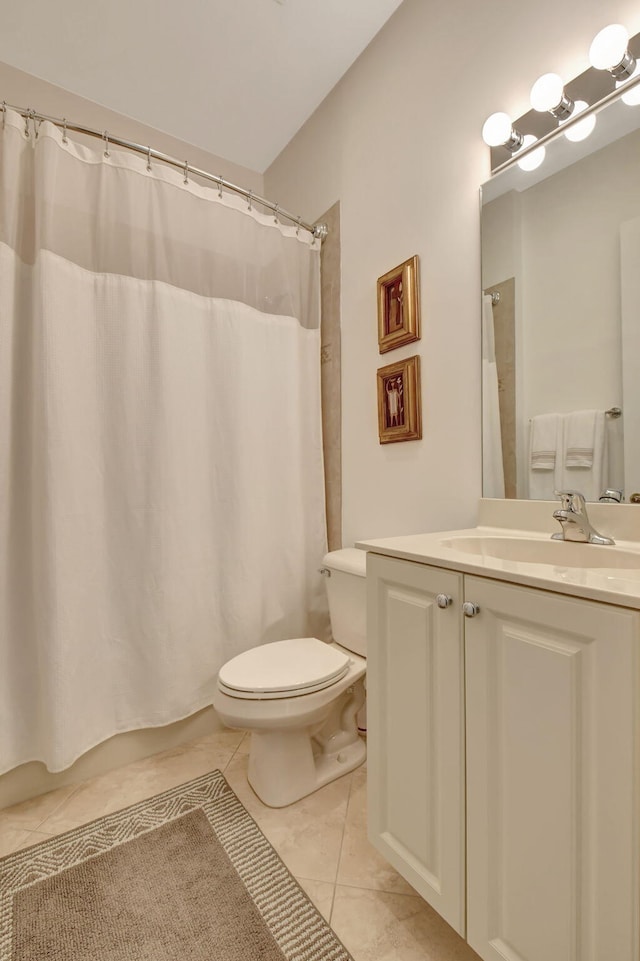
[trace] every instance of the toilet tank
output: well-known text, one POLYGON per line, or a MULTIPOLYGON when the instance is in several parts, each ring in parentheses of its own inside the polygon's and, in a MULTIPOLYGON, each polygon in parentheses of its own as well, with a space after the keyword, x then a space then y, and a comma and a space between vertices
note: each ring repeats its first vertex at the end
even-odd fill
POLYGON ((328 553, 323 557, 323 568, 329 572, 326 581, 332 634, 335 641, 347 650, 366 657, 366 552, 355 548, 346 548, 328 553))

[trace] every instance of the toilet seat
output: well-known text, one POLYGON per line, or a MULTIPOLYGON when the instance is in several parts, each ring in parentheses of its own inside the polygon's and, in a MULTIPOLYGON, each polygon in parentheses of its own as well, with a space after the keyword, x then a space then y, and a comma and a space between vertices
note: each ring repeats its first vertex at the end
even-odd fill
POLYGON ((259 646, 234 657, 221 668, 218 678, 218 686, 221 691, 233 697, 245 699, 262 699, 295 697, 321 690, 334 684, 347 673, 351 662, 348 654, 313 637, 288 639, 259 646))

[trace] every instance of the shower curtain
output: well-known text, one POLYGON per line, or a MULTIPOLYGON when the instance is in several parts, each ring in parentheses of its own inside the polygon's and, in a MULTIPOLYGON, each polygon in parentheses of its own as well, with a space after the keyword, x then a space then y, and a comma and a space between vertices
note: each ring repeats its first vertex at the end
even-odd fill
POLYGON ((499 388, 495 348, 495 339, 492 300, 491 296, 484 294, 482 298, 482 381, 483 497, 504 498, 505 492, 504 473, 499 400, 499 388))
POLYGON ((31 760, 43 761, 52 772, 64 769, 91 747, 119 732, 174 722, 211 703, 217 671, 226 659, 260 642, 324 632, 327 619, 318 569, 325 546, 319 374, 319 248, 307 233, 279 225, 273 216, 250 211, 246 202, 188 182, 180 174, 130 154, 72 144, 50 123, 38 127, 7 111, 0 148, 0 773, 31 760))

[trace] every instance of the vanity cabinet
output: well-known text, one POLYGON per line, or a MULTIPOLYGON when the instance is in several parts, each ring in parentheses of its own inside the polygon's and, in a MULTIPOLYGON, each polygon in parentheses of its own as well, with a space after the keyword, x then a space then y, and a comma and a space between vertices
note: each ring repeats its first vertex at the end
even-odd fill
POLYGON ((413 887, 462 935, 464 928, 465 909, 464 698, 463 650, 460 616, 463 575, 372 553, 367 556, 368 626, 367 656, 369 827, 372 842, 413 887))
POLYGON ((640 612, 377 554, 369 554, 367 571, 369 595, 368 652, 370 835, 372 842, 431 905, 488 961, 637 961, 639 954, 639 760, 638 756, 640 612), (464 600, 477 607, 475 617, 462 615, 464 600), (438 608, 437 594, 452 598, 448 607, 438 608))

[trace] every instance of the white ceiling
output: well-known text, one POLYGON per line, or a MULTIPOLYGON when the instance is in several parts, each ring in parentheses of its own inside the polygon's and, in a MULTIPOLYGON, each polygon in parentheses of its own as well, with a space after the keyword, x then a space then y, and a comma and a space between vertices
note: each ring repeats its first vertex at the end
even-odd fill
POLYGON ((0 32, 0 60, 258 172, 264 171, 311 114, 396 9, 402 0, 160 0, 15 0, 3 5, 0 32))

